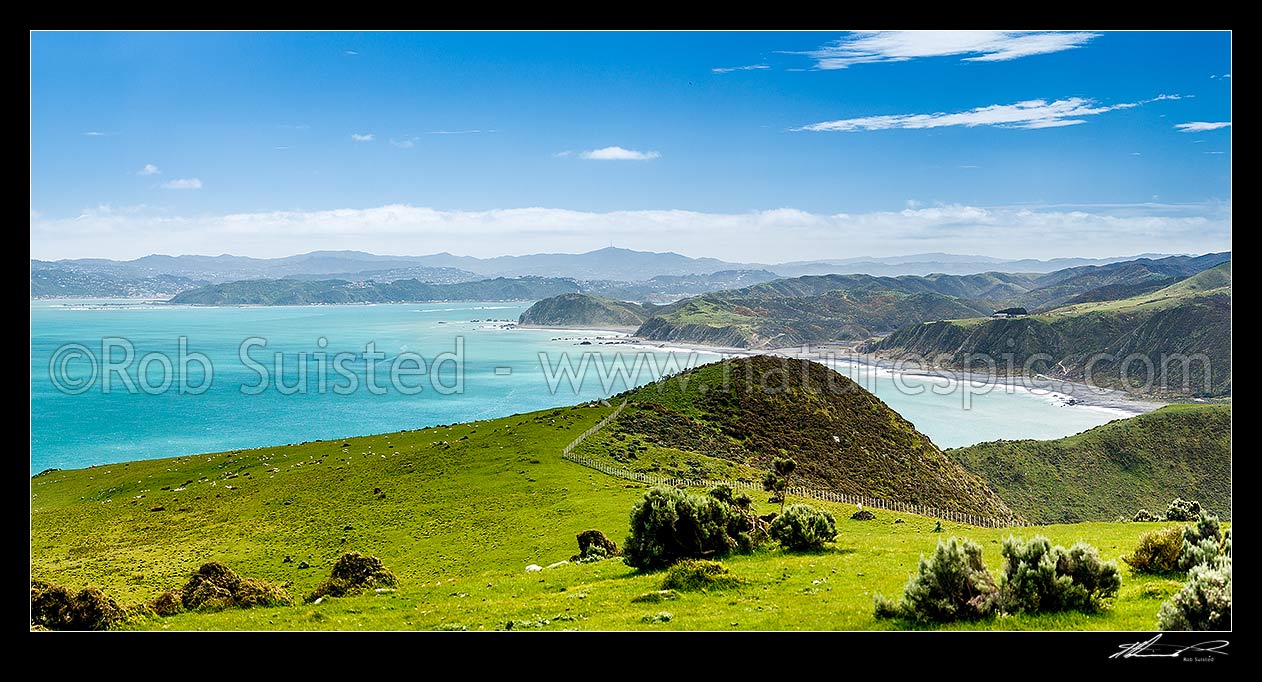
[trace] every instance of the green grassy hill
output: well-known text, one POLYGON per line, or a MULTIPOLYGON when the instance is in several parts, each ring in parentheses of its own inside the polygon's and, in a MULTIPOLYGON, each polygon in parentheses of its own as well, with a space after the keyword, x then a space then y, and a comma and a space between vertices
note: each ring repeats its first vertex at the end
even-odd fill
MULTIPOLYGON (((479 422, 390 434, 50 472, 31 479, 31 576, 73 586, 93 583, 123 603, 136 603, 181 585, 204 560, 221 560, 242 574, 288 585, 290 594, 304 595, 326 577, 337 555, 352 549, 379 556, 401 578, 397 591, 323 600, 321 604, 191 613, 132 622, 129 627, 160 630, 259 629, 469 629, 588 630, 889 629, 901 625, 872 617, 872 594, 897 594, 918 561, 941 538, 956 534, 983 543, 992 571, 1000 567, 999 542, 1014 530, 974 528, 946 522, 944 534, 931 533, 934 520, 877 511, 877 521, 849 521, 853 506, 817 503, 838 515, 839 538, 820 553, 788 554, 773 548, 724 560, 745 584, 721 593, 687 593, 661 604, 633 603, 634 596, 659 589, 662 574, 634 572, 617 559, 524 572, 529 562, 546 566, 575 553, 575 533, 595 526, 620 542, 626 535, 629 508, 645 488, 559 459, 560 447, 612 409, 580 406, 479 422), (663 610, 672 614, 668 622, 648 622, 663 610)), ((1124 583, 1117 602, 1106 613, 1023 616, 946 627, 950 629, 1155 629, 1158 606, 1182 585, 1177 578, 1132 575, 1123 564, 1124 583)), ((1157 524, 1096 524, 1016 529, 1016 534, 1044 534, 1059 544, 1089 541, 1109 560, 1129 552, 1139 535, 1157 524)), ((773 508, 759 497, 760 511, 773 508)))
POLYGON ((946 365, 1005 373, 1008 355, 1018 373, 1026 366, 1033 372, 1080 381, 1090 378, 1093 384, 1161 397, 1217 397, 1231 394, 1231 305, 1230 266, 1228 262, 1161 289, 1122 300, 1082 303, 1023 318, 986 320, 947 320, 908 326, 863 347, 864 351, 893 356, 913 355, 944 360, 946 365), (996 366, 974 356, 992 357, 996 366), (1150 375, 1144 365, 1153 367, 1150 375))
POLYGON ((1139 508, 1161 512, 1175 496, 1200 501, 1202 506, 1226 518, 1231 512, 1231 405, 1176 405, 1127 419, 1117 420, 1073 436, 1051 441, 995 441, 946 451, 951 458, 986 481, 1015 511, 1031 520, 1050 523, 1131 518, 1139 508))
POLYGON ((975 317, 1013 306, 1047 310, 1063 304, 1113 300, 1147 294, 1228 260, 1230 253, 1133 260, 1108 265, 1072 268, 1043 275, 991 272, 972 275, 944 275, 881 277, 866 275, 814 275, 775 280, 738 289, 713 292, 689 298, 656 309, 637 333, 651 340, 705 343, 737 347, 776 348, 818 342, 862 340, 925 322, 975 317))
POLYGON ((637 327, 650 315, 649 308, 639 304, 580 293, 570 293, 543 299, 530 306, 519 318, 519 324, 535 326, 592 326, 637 327))
POLYGON ((628 441, 674 451, 685 463, 695 459, 703 471, 722 471, 715 460, 726 462, 737 472, 765 471, 774 457, 790 456, 799 463, 794 484, 998 518, 1011 517, 1011 511, 984 483, 955 464, 911 424, 877 398, 846 377, 818 363, 790 358, 758 356, 709 364, 625 393, 629 405, 599 442, 588 445, 589 449, 618 453, 628 441))

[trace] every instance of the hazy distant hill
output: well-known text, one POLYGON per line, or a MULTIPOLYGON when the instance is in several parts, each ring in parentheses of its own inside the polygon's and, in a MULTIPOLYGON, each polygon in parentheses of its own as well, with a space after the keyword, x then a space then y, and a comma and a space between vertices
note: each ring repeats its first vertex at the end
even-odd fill
MULTIPOLYGON (((1097 266, 1127 259, 1119 258, 1094 259, 1010 260, 987 257, 936 253, 874 258, 868 257, 778 264, 738 263, 711 258, 694 258, 671 252, 657 253, 610 247, 579 254, 537 254, 480 258, 442 253, 417 256, 386 256, 356 251, 319 251, 280 258, 257 258, 228 255, 152 255, 128 261, 85 259, 50 261, 31 260, 31 270, 62 270, 84 276, 100 275, 120 279, 140 279, 168 275, 216 284, 249 279, 341 279, 349 281, 414 279, 435 283, 452 283, 497 277, 539 276, 568 278, 593 282, 589 292, 611 297, 661 303, 717 289, 737 288, 781 277, 827 274, 863 274, 882 276, 945 274, 964 275, 995 271, 1032 274, 1044 273, 1072 266, 1097 266)), ((95 295, 109 295, 105 286, 95 295)))
POLYGON ((209 286, 184 292, 170 299, 169 303, 184 305, 288 305, 413 302, 453 300, 475 301, 534 300, 577 291, 577 285, 569 279, 524 277, 520 278, 500 278, 453 284, 432 284, 411 280, 400 280, 384 283, 354 283, 341 280, 310 281, 296 280, 249 280, 209 286))

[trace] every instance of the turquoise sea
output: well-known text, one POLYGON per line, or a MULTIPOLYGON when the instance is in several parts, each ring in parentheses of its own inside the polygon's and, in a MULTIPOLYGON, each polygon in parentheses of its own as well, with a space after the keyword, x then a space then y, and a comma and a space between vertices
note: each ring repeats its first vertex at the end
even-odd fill
MULTIPOLYGON (((202 308, 86 301, 31 301, 31 471, 352 436, 503 416, 604 397, 656 377, 654 372, 717 360, 716 354, 612 345, 608 334, 503 328, 504 321, 515 320, 529 304, 518 302, 236 308, 202 308), (188 354, 202 354, 214 367, 208 387, 198 393, 207 376, 197 363, 189 365, 187 392, 179 391, 181 337, 188 354), (553 391, 548 377, 561 362, 577 369, 586 353, 592 363, 580 382, 562 379, 553 391), (643 365, 632 381, 616 375, 614 353, 623 353, 624 367, 633 367, 636 351, 644 353, 643 365), (370 342, 380 354, 371 391, 363 353, 370 342), (106 376, 102 340, 108 338, 117 371, 106 376), (458 338, 463 342, 463 385, 455 373, 458 338), (391 362, 410 353, 420 357, 398 365, 394 383, 389 377, 391 362), (306 391, 297 390, 300 367, 306 367, 306 391), (342 359, 341 374, 332 367, 339 352, 355 356, 342 359), (242 342, 254 338, 245 361, 240 355, 242 342), (433 361, 445 353, 449 359, 434 372, 433 361)), ((973 396, 967 410, 959 393, 935 392, 927 381, 881 373, 859 377, 863 367, 842 363, 838 369, 857 378, 943 448, 1002 438, 1052 438, 1074 433, 1124 415, 1105 409, 1059 405, 1052 396, 999 390, 973 396)))

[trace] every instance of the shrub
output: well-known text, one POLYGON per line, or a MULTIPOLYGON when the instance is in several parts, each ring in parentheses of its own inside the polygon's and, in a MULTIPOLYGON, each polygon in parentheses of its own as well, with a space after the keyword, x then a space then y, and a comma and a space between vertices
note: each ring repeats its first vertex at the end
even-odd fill
POLYGON ((1198 565, 1211 563, 1219 556, 1223 539, 1218 517, 1202 511, 1199 515, 1196 525, 1184 527, 1182 534, 1181 554, 1179 560, 1179 567, 1186 570, 1198 565))
POLYGON ((158 595, 149 605, 155 614, 162 617, 173 615, 183 610, 183 605, 178 595, 171 590, 167 590, 158 595))
POLYGON ((1179 559, 1183 549, 1183 531, 1177 526, 1170 526, 1142 534, 1135 549, 1122 559, 1136 572, 1157 574, 1170 572, 1178 569, 1179 559))
POLYGON ((854 512, 850 518, 853 520, 866 521, 875 520, 876 518, 875 514, 869 510, 864 509, 860 509, 854 512))
POLYGON ((834 517, 829 511, 818 509, 805 504, 794 504, 788 508, 771 523, 770 535, 787 549, 795 551, 815 550, 822 549, 826 543, 834 540, 837 534, 834 517))
POLYGON ((663 591, 693 591, 726 589, 739 585, 739 578, 733 574, 721 562, 706 560, 684 560, 672 566, 667 572, 661 586, 663 591))
POLYGON ((1165 515, 1165 520, 1185 522, 1197 520, 1201 512, 1201 507, 1198 501, 1189 501, 1176 497, 1170 504, 1165 515))
POLYGON ((948 622, 960 620, 976 620, 990 615, 995 607, 996 588, 992 577, 981 559, 982 547, 970 541, 951 538, 947 542, 939 541, 933 555, 927 558, 922 555, 916 572, 905 585, 902 600, 896 603, 880 595, 876 596, 875 614, 877 618, 895 618, 931 622, 948 622))
POLYGON ((1151 522, 1162 521, 1161 517, 1145 509, 1141 509, 1137 511, 1132 520, 1135 522, 1151 522))
POLYGON ((357 593, 370 588, 389 588, 397 585, 397 578, 385 567, 379 558, 365 555, 352 551, 342 555, 335 564, 328 579, 319 585, 306 599, 309 602, 325 596, 338 597, 357 593))
POLYGON ((1227 630, 1231 628, 1231 561, 1227 558, 1220 558, 1212 563, 1195 566, 1189 571, 1188 579, 1179 592, 1161 606, 1158 618, 1158 627, 1163 630, 1227 630))
POLYGON ((619 549, 616 543, 601 531, 596 529, 589 529, 579 533, 576 537, 580 552, 570 557, 569 562, 589 562, 601 560, 619 555, 619 549))
POLYGON ((74 592, 64 586, 36 581, 31 581, 31 624, 51 630, 103 630, 123 620, 125 616, 124 610, 112 599, 106 596, 99 588, 90 586, 74 592))
POLYGON ((1230 559, 1231 555, 1231 529, 1229 528, 1223 533, 1223 539, 1221 548, 1222 556, 1230 559))
POLYGON ((624 563, 638 569, 652 569, 666 566, 686 558, 700 558, 724 555, 734 550, 750 551, 758 540, 759 521, 752 513, 738 509, 710 495, 699 495, 672 488, 653 487, 633 506, 630 517, 630 532, 624 544, 624 563))
POLYGON ((1003 544, 1002 553, 1005 558, 1000 589, 1000 603, 1006 612, 1042 613, 1073 610, 1086 612, 1098 610, 1105 600, 1116 595, 1121 585, 1120 576, 1115 562, 1102 562, 1095 548, 1080 541, 1068 549, 1058 545, 1053 546, 1046 537, 1037 536, 1027 541, 1009 537, 1003 544))
POLYGON ((771 471, 770 469, 764 476, 762 483, 764 490, 773 493, 772 502, 778 501, 781 505, 781 513, 783 513, 790 480, 792 475, 796 469, 796 461, 790 458, 777 458, 773 459, 771 471))
POLYGON ((215 611, 231 608, 250 608, 258 606, 273 606, 291 603, 292 599, 283 588, 259 579, 241 577, 221 562, 209 562, 202 565, 180 591, 179 597, 184 609, 191 610, 215 611))

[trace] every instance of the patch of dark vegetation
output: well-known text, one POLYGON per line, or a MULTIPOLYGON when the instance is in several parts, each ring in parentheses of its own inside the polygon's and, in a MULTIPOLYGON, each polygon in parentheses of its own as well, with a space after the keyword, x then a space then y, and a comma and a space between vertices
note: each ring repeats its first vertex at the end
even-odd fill
POLYGON ((615 541, 607 537, 602 531, 595 529, 589 529, 579 533, 576 537, 579 548, 579 553, 570 557, 569 562, 589 562, 602 560, 620 555, 620 551, 615 541))
POLYGON ((217 611, 232 608, 247 608, 286 605, 294 602, 284 589, 260 579, 242 577, 222 563, 212 561, 202 565, 180 591, 180 600, 185 610, 217 611))
POLYGON ((647 491, 642 499, 636 502, 631 512, 630 531, 623 549, 624 562, 629 566, 645 570, 664 567, 686 558, 708 558, 722 556, 734 551, 749 552, 766 536, 766 527, 749 507, 741 507, 721 501, 722 495, 701 495, 659 485, 647 491))
POLYGON ((323 582, 305 599, 310 602, 323 597, 338 597, 359 593, 367 589, 394 588, 398 582, 394 574, 385 567, 379 558, 365 555, 353 551, 342 555, 335 564, 328 579, 323 582))
POLYGON ((674 600, 678 599, 678 595, 676 591, 671 589, 663 589, 638 595, 630 600, 633 603, 659 603, 663 601, 674 600))
POLYGON ((114 600, 106 596, 99 588, 91 586, 85 587, 76 592, 63 586, 32 579, 31 584, 31 623, 33 628, 37 627, 49 630, 70 630, 75 631, 104 630, 124 620, 126 613, 114 600))
POLYGON ((876 520, 876 515, 872 512, 865 509, 859 509, 850 516, 852 520, 865 521, 876 520))

